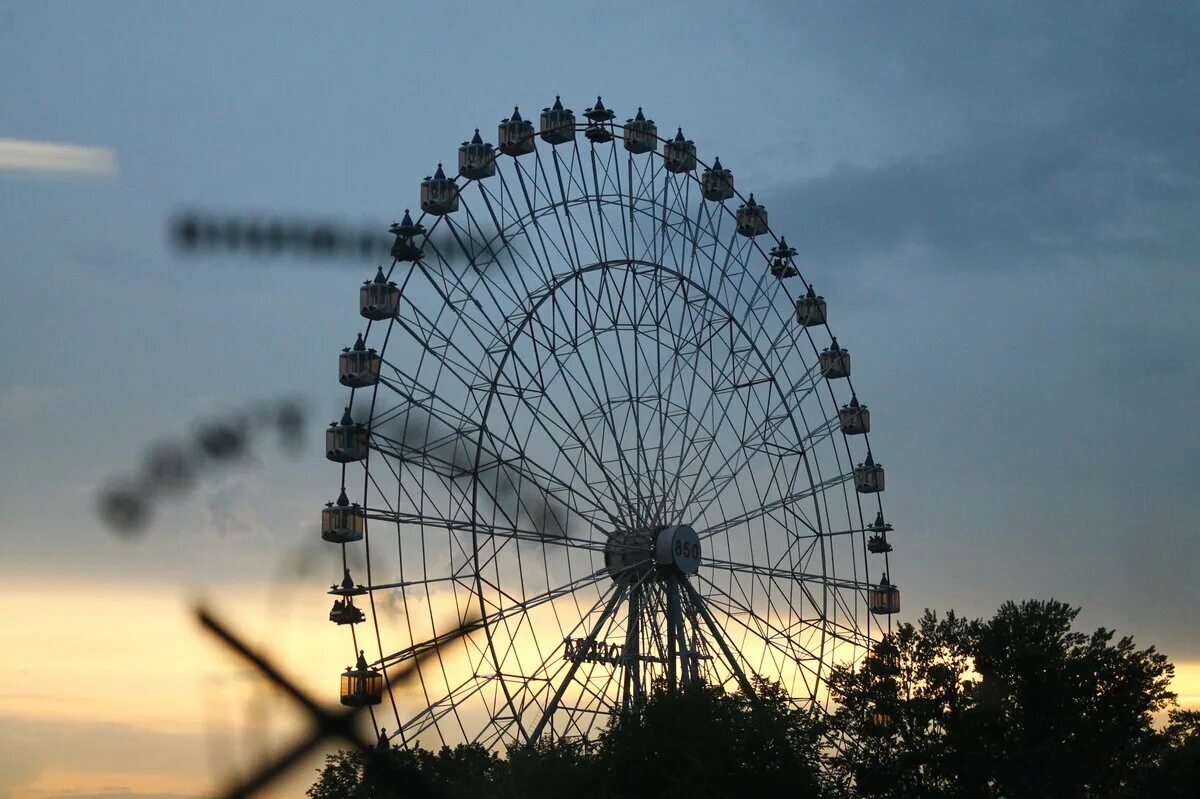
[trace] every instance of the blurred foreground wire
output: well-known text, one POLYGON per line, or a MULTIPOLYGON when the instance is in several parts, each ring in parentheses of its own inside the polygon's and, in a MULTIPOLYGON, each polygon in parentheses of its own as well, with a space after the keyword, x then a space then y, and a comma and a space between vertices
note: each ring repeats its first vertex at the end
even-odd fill
MULTIPOLYGON (((262 763, 258 770, 245 779, 232 784, 218 794, 224 799, 239 799, 253 796, 276 781, 298 763, 302 758, 328 739, 337 739, 348 743, 370 757, 377 751, 375 744, 362 736, 356 726, 357 718, 366 706, 355 707, 347 710, 326 708, 309 696, 290 680, 263 654, 255 650, 237 636, 207 608, 200 604, 194 610, 201 626, 254 667, 264 678, 288 696, 307 713, 311 722, 310 733, 287 748, 273 760, 262 763)), ((393 685, 405 685, 418 676, 421 663, 452 642, 483 627, 479 618, 468 618, 460 622, 457 628, 439 637, 435 646, 385 671, 385 679, 393 685)))

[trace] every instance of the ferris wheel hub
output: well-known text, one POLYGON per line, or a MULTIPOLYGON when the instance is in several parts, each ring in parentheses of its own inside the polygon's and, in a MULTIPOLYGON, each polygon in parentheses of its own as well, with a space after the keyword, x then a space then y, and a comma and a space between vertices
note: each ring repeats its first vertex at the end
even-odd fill
POLYGON ((658 531, 655 550, 656 562, 661 567, 673 567, 685 574, 695 573, 700 566, 701 545, 698 534, 690 525, 674 525, 658 531))
POLYGON ((701 545, 698 533, 689 525, 670 525, 656 528, 625 531, 615 531, 609 534, 605 546, 605 561, 607 570, 614 581, 625 584, 635 583, 668 573, 694 574, 700 566, 701 545))

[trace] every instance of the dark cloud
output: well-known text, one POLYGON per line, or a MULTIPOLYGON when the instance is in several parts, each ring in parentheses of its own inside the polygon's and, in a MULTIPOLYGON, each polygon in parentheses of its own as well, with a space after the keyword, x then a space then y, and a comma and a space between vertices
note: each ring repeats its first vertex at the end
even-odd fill
POLYGON ((1042 42, 1037 48, 1012 45, 1013 31, 1005 24, 951 37, 957 49, 937 76, 916 34, 901 27, 893 45, 912 56, 902 61, 906 97, 927 108, 926 139, 907 142, 907 153, 870 165, 840 164, 821 176, 771 191, 773 212, 786 221, 804 256, 834 265, 849 264, 870 256, 912 257, 919 262, 962 268, 1000 268, 1033 262, 1043 265, 1116 259, 1158 265, 1195 266, 1200 247, 1195 221, 1200 215, 1200 47, 1200 16, 1193 7, 1156 7, 1094 17, 1033 14, 1025 20, 1025 37, 1042 42), (1045 22, 1044 31, 1029 23, 1045 22))

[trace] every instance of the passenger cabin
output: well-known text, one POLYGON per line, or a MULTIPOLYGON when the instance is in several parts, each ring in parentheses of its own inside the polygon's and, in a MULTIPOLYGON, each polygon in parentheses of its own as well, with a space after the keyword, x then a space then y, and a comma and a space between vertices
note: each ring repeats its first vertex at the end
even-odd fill
POLYGON ((680 174, 687 173, 695 170, 697 162, 697 152, 695 142, 685 139, 680 127, 674 139, 665 143, 663 151, 664 167, 669 172, 680 174))
POLYGON ((364 653, 360 651, 355 667, 347 669, 341 676, 340 694, 341 704, 352 707, 381 704, 382 698, 383 679, 380 672, 369 667, 365 660, 364 653))
POLYGON ((627 151, 636 154, 641 154, 653 152, 657 149, 657 128, 653 120, 648 120, 644 115, 643 110, 639 107, 635 117, 627 120, 624 129, 625 134, 624 146, 627 151))
POLYGON ((540 118, 539 134, 543 140, 552 145, 564 144, 573 141, 575 136, 575 117, 572 111, 563 107, 560 97, 556 96, 556 100, 552 107, 543 109, 540 118))
POLYGON ((389 227, 389 232, 396 237, 391 249, 391 255, 399 261, 413 262, 419 260, 423 255, 423 250, 412 240, 417 236, 425 234, 424 226, 413 222, 408 209, 406 209, 403 219, 400 223, 395 223, 389 227))
POLYGON ((354 605, 352 598, 348 598, 335 600, 329 614, 329 620, 338 625, 351 625, 360 623, 364 621, 366 617, 362 610, 354 605))
MULTIPOLYGON (((365 527, 365 510, 356 503, 350 503, 343 488, 336 502, 328 502, 321 513, 322 539, 328 542, 342 544, 356 542, 363 538, 365 527)), ((348 596, 354 594, 346 594, 339 591, 337 595, 348 596)))
POLYGON ((365 426, 352 421, 349 407, 347 407, 340 421, 331 424, 327 429, 326 436, 327 456, 329 460, 341 463, 360 461, 366 458, 368 447, 368 434, 365 426))
POLYGON ((421 182, 420 189, 421 208, 424 213, 438 216, 456 212, 459 207, 459 190, 455 180, 446 176, 440 162, 433 176, 428 176, 421 182))
POLYGON ((893 716, 877 704, 872 710, 870 723, 871 731, 878 735, 886 735, 892 732, 894 724, 893 716))
POLYGON ((461 144, 458 151, 458 161, 459 173, 462 177, 473 180, 483 179, 495 175, 496 170, 494 149, 491 143, 484 143, 478 128, 471 140, 461 144))
POLYGON ((855 394, 852 394, 852 398, 848 404, 842 406, 839 411, 839 422, 842 432, 847 435, 862 435, 870 432, 870 415, 869 410, 866 406, 859 403, 855 394))
POLYGON ((867 542, 867 548, 870 553, 875 554, 885 554, 893 551, 892 545, 887 541, 886 533, 893 530, 892 526, 884 521, 882 511, 878 511, 875 522, 865 528, 872 533, 867 542))
POLYGON ((752 192, 746 203, 738 208, 736 213, 737 227, 737 232, 741 235, 748 237, 753 237, 764 234, 768 231, 767 212, 765 208, 755 202, 752 192))
MULTIPOLYGON (((799 273, 794 264, 794 258, 796 254, 796 250, 788 245, 785 237, 781 237, 778 245, 770 250, 769 255, 772 260, 771 265, 771 274, 778 279, 786 279, 796 277, 799 273)), ((763 215, 765 225, 765 209, 763 215)), ((751 195, 751 202, 754 196, 751 195)))
POLYGON ((368 349, 360 333, 357 337, 354 345, 350 348, 344 348, 339 356, 339 381, 342 385, 354 388, 358 388, 373 385, 378 382, 382 360, 375 349, 368 349))
POLYGON ((710 201, 719 202, 732 198, 735 194, 734 179, 731 171, 722 167, 718 156, 712 166, 704 171, 701 176, 701 187, 704 198, 710 201))
POLYGON ((394 282, 389 282, 384 274, 382 267, 379 267, 374 280, 365 281, 360 288, 360 312, 363 317, 372 320, 381 320, 388 319, 394 316, 398 308, 400 296, 400 291, 394 282))
POLYGON ((822 376, 829 380, 849 377, 851 370, 850 354, 848 350, 840 348, 835 337, 833 338, 830 346, 822 351, 819 357, 819 363, 822 376))
POLYGON ((885 475, 883 466, 874 462, 872 454, 869 450, 866 459, 855 468, 853 474, 857 493, 878 493, 885 490, 885 475))
POLYGON ((333 585, 327 593, 332 595, 344 597, 357 596, 366 594, 368 590, 365 586, 355 583, 351 576, 348 568, 345 568, 343 580, 338 584, 333 585))
POLYGON ((534 152, 535 145, 533 125, 531 121, 522 118, 517 107, 515 107, 512 116, 503 120, 499 124, 498 133, 499 149, 503 154, 515 157, 534 152))
POLYGON ((613 125, 612 121, 616 116, 614 112, 604 106, 602 99, 598 96, 595 106, 585 109, 584 115, 588 122, 585 137, 590 141, 597 144, 612 141, 614 137, 613 125))
POLYGON ((868 590, 868 607, 871 613, 878 615, 889 615, 898 613, 900 609, 900 597, 898 588, 890 583, 887 574, 883 574, 879 586, 871 586, 868 590))
POLYGON ((816 294, 811 284, 809 284, 805 295, 795 301, 797 323, 804 327, 810 327, 823 325, 827 324, 827 304, 825 298, 816 294))

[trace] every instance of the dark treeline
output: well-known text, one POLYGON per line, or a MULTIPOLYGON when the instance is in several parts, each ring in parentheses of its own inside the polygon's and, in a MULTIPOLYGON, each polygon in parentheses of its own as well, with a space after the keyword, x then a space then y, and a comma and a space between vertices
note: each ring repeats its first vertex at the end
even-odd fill
POLYGON ((1079 610, 1057 601, 1028 601, 1003 605, 992 619, 971 621, 927 611, 917 624, 901 624, 861 665, 836 667, 831 674, 832 713, 812 713, 793 707, 777 684, 756 679, 754 699, 702 685, 655 691, 638 713, 618 717, 594 740, 543 740, 531 747, 513 748, 503 758, 478 746, 464 745, 439 751, 387 749, 332 754, 308 794, 313 799, 366 799, 502 797, 686 797, 693 799, 752 796, 1007 799, 1200 798, 1200 712, 1179 710, 1168 687, 1174 669, 1163 655, 1103 628, 1088 635, 1071 630, 1079 610))

